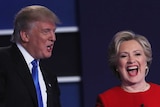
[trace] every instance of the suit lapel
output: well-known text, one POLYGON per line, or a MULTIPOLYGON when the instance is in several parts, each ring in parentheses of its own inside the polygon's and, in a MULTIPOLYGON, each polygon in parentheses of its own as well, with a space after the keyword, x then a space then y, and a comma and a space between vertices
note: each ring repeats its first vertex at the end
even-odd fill
POLYGON ((28 90, 31 96, 31 97, 35 103, 36 107, 37 106, 36 93, 34 85, 30 71, 26 62, 25 61, 25 60, 19 49, 18 49, 16 45, 13 45, 12 50, 13 56, 12 56, 14 63, 15 70, 19 75, 26 86, 26 87, 28 90))
POLYGON ((54 107, 52 106, 56 107, 60 107, 59 96, 60 95, 59 88, 57 83, 57 79, 56 75, 53 75, 50 71, 49 73, 49 69, 42 65, 46 64, 42 62, 44 61, 40 61, 40 65, 44 80, 46 85, 47 91, 47 107, 54 107))
POLYGON ((47 107, 51 107, 55 104, 52 103, 54 102, 53 97, 54 97, 53 94, 53 88, 52 90, 53 87, 52 86, 51 79, 48 73, 47 74, 47 70, 43 68, 45 67, 41 66, 43 65, 40 60, 40 66, 45 83, 46 87, 47 92, 46 90, 47 94, 47 107))

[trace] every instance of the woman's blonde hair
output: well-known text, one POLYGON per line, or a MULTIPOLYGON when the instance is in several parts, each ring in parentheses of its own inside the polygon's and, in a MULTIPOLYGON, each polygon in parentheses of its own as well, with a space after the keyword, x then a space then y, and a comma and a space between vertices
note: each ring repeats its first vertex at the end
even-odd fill
MULTIPOLYGON (((118 79, 119 77, 120 79, 119 74, 117 71, 117 60, 119 48, 120 44, 124 41, 133 40, 137 41, 142 47, 146 56, 147 60, 147 64, 148 70, 150 66, 152 61, 152 52, 151 45, 147 39, 147 38, 141 35, 137 34, 133 33, 135 32, 129 31, 121 31, 117 33, 116 33, 111 42, 109 46, 108 53, 108 60, 109 66, 112 70, 118 77, 118 79)), ((148 71, 147 72, 148 74, 148 71)))

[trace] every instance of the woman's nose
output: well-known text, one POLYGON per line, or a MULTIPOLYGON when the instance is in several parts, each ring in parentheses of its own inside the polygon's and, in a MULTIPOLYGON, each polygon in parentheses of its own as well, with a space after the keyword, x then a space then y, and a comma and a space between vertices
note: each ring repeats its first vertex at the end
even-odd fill
POLYGON ((134 63, 135 61, 134 57, 130 56, 128 60, 128 63, 134 63))

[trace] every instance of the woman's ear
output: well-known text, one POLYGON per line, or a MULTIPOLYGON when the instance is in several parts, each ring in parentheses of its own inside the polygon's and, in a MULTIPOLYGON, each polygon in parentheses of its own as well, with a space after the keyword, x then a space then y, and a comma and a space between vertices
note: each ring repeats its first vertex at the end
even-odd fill
POLYGON ((29 40, 29 36, 27 32, 25 31, 20 31, 20 37, 23 43, 24 42, 28 42, 29 40))

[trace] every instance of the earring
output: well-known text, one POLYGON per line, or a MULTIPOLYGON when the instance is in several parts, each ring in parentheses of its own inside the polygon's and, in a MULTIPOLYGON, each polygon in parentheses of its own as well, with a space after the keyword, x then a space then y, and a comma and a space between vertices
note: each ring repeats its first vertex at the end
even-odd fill
POLYGON ((148 74, 149 70, 148 66, 146 66, 146 69, 145 76, 149 75, 148 74))
POLYGON ((117 73, 118 71, 118 69, 116 68, 117 73))

